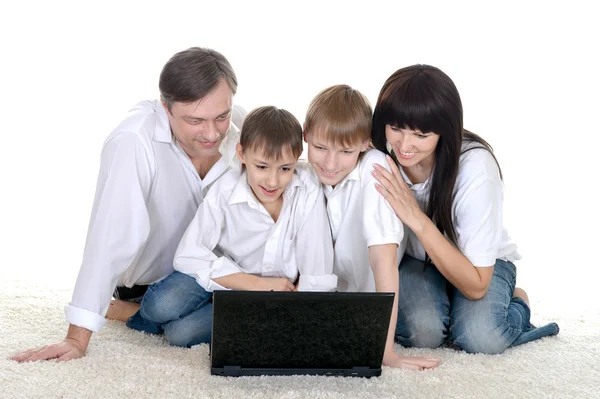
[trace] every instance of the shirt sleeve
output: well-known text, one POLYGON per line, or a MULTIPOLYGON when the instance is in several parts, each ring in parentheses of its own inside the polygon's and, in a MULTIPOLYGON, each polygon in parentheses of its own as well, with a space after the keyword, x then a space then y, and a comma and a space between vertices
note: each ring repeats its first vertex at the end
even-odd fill
POLYGON ((81 266, 71 301, 65 308, 66 318, 69 323, 96 332, 102 328, 105 322, 105 315, 120 275, 128 269, 139 255, 144 246, 150 232, 150 224, 146 201, 151 185, 151 170, 148 152, 139 138, 135 134, 123 133, 108 140, 103 149, 95 197, 81 266))
POLYGON ((298 284, 298 291, 334 291, 337 287, 337 276, 333 274, 333 242, 326 210, 324 195, 320 188, 309 194, 307 204, 314 204, 308 208, 304 221, 297 234, 296 251, 297 263, 300 274, 298 284))
POLYGON ((494 266, 502 236, 502 213, 503 193, 501 181, 486 179, 472 189, 462 198, 457 198, 456 214, 455 216, 458 247, 474 266, 479 267, 494 266))
POLYGON ((391 172, 384 155, 381 153, 375 153, 372 151, 365 155, 364 164, 361 173, 363 204, 363 234, 368 247, 375 245, 394 244, 400 246, 404 237, 404 227, 402 222, 396 215, 391 206, 377 190, 375 186, 377 181, 372 174, 374 169, 373 164, 376 162, 391 172))
POLYGON ((224 223, 224 211, 219 204, 218 198, 211 197, 211 191, 219 190, 219 186, 212 186, 206 199, 202 203, 182 239, 175 254, 174 269, 194 277, 197 281, 206 291, 227 289, 212 280, 212 279, 243 272, 237 264, 225 256, 218 257, 213 251, 216 247, 219 241, 224 223))

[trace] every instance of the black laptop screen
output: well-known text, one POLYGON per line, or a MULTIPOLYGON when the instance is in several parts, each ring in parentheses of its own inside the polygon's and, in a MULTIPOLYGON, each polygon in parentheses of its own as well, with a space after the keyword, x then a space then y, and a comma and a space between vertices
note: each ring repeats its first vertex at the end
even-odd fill
POLYGON ((215 291, 213 313, 212 367, 237 366, 245 368, 350 368, 356 366, 380 367, 393 303, 393 294, 373 293, 256 292, 241 291, 215 291))

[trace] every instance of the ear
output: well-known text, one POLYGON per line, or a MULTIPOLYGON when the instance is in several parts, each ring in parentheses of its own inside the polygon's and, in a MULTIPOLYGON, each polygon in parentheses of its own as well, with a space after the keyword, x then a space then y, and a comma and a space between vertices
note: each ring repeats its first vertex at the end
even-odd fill
POLYGON ((161 104, 163 108, 168 115, 172 115, 171 111, 169 110, 168 106, 162 97, 161 95, 160 100, 161 104))
POLYGON ((302 133, 304 142, 308 143, 307 141, 306 134, 307 136, 306 130, 306 126, 304 123, 303 126, 302 133))
POLYGON ((369 147, 369 145, 371 141, 372 140, 368 139, 362 143, 360 148, 360 152, 362 152, 366 151, 369 147))
POLYGON ((243 152, 243 148, 241 144, 237 142, 236 147, 236 153, 239 160, 242 164, 245 164, 244 156, 243 152))

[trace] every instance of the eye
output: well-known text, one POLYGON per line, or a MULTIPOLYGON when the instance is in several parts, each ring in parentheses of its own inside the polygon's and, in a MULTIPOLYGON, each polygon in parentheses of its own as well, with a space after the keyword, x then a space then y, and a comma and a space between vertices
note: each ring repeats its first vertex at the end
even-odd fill
POLYGON ((217 118, 217 120, 222 121, 227 120, 229 118, 229 114, 224 114, 226 115, 222 115, 217 118))
POLYGON ((353 154, 356 151, 354 150, 343 150, 342 152, 347 155, 353 154))
POLYGON ((393 125, 389 125, 391 130, 397 132, 401 131, 400 130, 400 128, 397 128, 399 127, 393 125))
POLYGON ((415 133, 415 134, 417 137, 423 139, 421 138, 426 138, 430 135, 426 134, 420 133, 415 133))
POLYGON ((281 170, 285 172, 287 172, 291 171, 291 168, 289 167, 282 167, 281 170))
POLYGON ((320 151, 326 150, 325 149, 325 148, 321 146, 315 145, 313 145, 314 148, 320 151))
POLYGON ((255 165, 257 169, 262 170, 264 170, 268 167, 264 165, 255 165))
POLYGON ((194 119, 187 120, 187 123, 191 125, 198 125, 200 122, 200 120, 195 119, 194 119))

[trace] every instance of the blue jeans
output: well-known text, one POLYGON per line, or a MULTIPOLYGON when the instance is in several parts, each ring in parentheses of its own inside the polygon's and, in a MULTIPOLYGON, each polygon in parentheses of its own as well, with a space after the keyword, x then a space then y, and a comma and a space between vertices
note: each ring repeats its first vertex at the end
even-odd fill
POLYGON ((166 338, 171 345, 189 347, 202 343, 207 343, 211 341, 212 321, 212 292, 205 291, 196 281, 193 277, 176 271, 170 275, 149 287, 141 302, 140 310, 127 321, 127 326, 133 329, 155 334, 164 333, 166 338))
POLYGON ((432 265, 424 270, 424 262, 405 254, 399 266, 400 281, 398 319, 396 330, 396 340, 405 347, 436 348, 447 342, 470 353, 500 354, 509 347, 523 344, 544 337, 558 334, 559 328, 556 323, 550 323, 542 327, 536 328, 530 322, 530 308, 521 298, 512 298, 516 282, 516 269, 513 263, 497 259, 493 274, 486 296, 478 300, 469 300, 457 289, 432 265))

